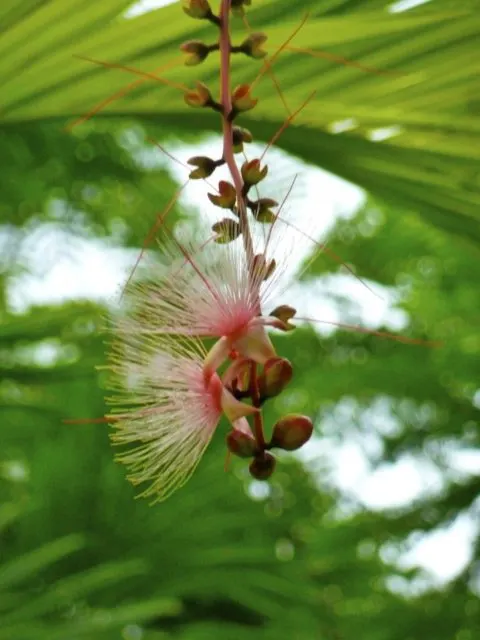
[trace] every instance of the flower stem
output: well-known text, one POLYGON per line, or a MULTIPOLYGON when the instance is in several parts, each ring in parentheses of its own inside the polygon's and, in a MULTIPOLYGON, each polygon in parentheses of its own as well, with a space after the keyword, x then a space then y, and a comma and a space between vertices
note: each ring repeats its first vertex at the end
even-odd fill
MULTIPOLYGON (((255 362, 252 362, 251 366, 250 385, 250 396, 252 401, 252 405, 257 408, 260 408, 261 404, 257 378, 257 366, 255 362)), ((258 411, 253 417, 254 434, 258 446, 262 451, 266 449, 266 444, 263 429, 263 419, 261 411, 258 411)))
POLYGON ((230 81, 230 65, 231 45, 229 25, 229 19, 231 0, 222 0, 219 17, 220 21, 220 37, 219 41, 220 57, 220 66, 221 102, 223 109, 222 115, 223 133, 223 158, 227 164, 236 190, 239 221, 248 264, 253 264, 254 256, 253 245, 248 221, 246 204, 243 192, 243 180, 234 158, 233 145, 233 123, 228 119, 232 109, 232 105, 230 81))

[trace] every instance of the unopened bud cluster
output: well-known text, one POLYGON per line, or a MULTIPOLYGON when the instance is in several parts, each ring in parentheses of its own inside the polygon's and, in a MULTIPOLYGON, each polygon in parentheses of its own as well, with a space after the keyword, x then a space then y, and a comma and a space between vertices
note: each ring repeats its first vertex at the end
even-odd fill
MULTIPOLYGON (((233 429, 226 437, 226 444, 229 451, 236 456, 243 458, 253 458, 249 468, 251 475, 260 480, 268 479, 275 469, 275 457, 268 451, 274 448, 293 451, 304 445, 311 437, 313 430, 313 423, 309 417, 297 414, 289 414, 280 419, 273 427, 271 439, 261 446, 251 434, 238 430, 233 429)), ((251 362, 245 361, 236 371, 235 377, 230 381, 230 390, 238 399, 250 396, 249 389, 255 387, 259 393, 259 405, 281 393, 292 379, 293 371, 291 363, 285 358, 277 357, 268 360, 259 376, 254 381, 248 374, 251 370, 251 362)))
MULTIPOLYGON (((245 199, 245 204, 251 211, 253 216, 257 222, 264 223, 271 223, 275 221, 276 215, 271 209, 279 204, 274 200, 270 198, 260 198, 256 200, 249 200, 248 193, 251 188, 255 186, 265 178, 268 172, 268 165, 262 165, 259 159, 247 160, 241 165, 241 174, 243 181, 243 186, 242 195, 245 199)), ((221 208, 230 210, 233 215, 238 219, 239 215, 237 201, 238 195, 234 185, 226 181, 220 181, 218 184, 218 194, 208 193, 209 200, 215 205, 221 208)), ((237 136, 238 147, 243 147, 243 142, 247 142, 251 140, 251 133, 244 129, 237 128, 234 132, 234 144, 235 142, 235 132, 237 136)), ((216 238, 216 242, 225 242, 224 236, 216 238)), ((240 234, 231 237, 231 240, 235 240, 240 234)), ((211 228, 215 233, 217 224, 211 228)), ((214 166, 214 161, 210 162, 209 167, 214 166)), ((193 177, 197 176, 196 172, 193 177)))
MULTIPOLYGON (((251 95, 251 84, 245 83, 234 88, 231 94, 231 109, 229 113, 224 113, 222 104, 215 99, 210 90, 204 83, 196 82, 196 87, 185 92, 184 97, 186 104, 193 108, 207 108, 219 112, 231 122, 240 114, 252 109, 258 104, 258 99, 251 95)), ((249 190, 263 180, 268 172, 268 165, 261 166, 260 159, 246 160, 241 167, 244 205, 249 208, 256 221, 263 223, 273 223, 277 217, 272 209, 279 205, 273 198, 263 198, 252 200, 248 198, 249 190)), ((238 218, 238 195, 234 186, 228 182, 220 181, 218 185, 218 194, 208 193, 209 200, 218 207, 229 210, 238 218)), ((219 50, 219 42, 209 44, 193 39, 181 45, 180 50, 188 55, 184 64, 191 66, 199 64, 205 60, 211 52, 219 50)), ((267 39, 266 34, 259 32, 252 33, 239 45, 231 45, 230 53, 242 53, 254 59, 262 59, 267 53, 262 47, 267 39)), ((220 18, 214 14, 207 0, 185 0, 184 10, 190 17, 209 21, 221 27, 220 18)), ((210 177, 217 167, 225 163, 223 158, 216 160, 205 157, 195 157, 187 161, 195 167, 189 174, 190 179, 204 179, 210 177)), ((214 225, 212 230, 216 233, 215 241, 221 244, 236 240, 242 232, 237 233, 236 221, 225 218, 214 225)), ((238 154, 244 150, 244 144, 253 141, 252 133, 247 129, 234 125, 232 135, 233 152, 238 154)), ((251 0, 232 0, 231 7, 232 12, 243 14, 245 7, 251 5, 251 0)))

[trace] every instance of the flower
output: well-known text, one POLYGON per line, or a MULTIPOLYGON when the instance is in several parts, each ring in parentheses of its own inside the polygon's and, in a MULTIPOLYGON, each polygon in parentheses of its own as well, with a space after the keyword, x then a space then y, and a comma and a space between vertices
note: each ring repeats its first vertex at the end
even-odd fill
POLYGON ((263 235, 254 238, 254 249, 262 249, 263 253, 247 259, 241 237, 226 244, 213 244, 208 241, 199 246, 185 246, 174 239, 161 243, 170 266, 163 268, 157 263, 148 268, 149 280, 138 279, 130 282, 125 291, 125 298, 130 308, 128 322, 133 331, 155 335, 170 334, 218 338, 205 361, 205 366, 210 372, 216 370, 229 356, 232 350, 262 365, 276 354, 264 327, 277 326, 282 323, 276 318, 262 315, 262 310, 276 281, 276 270, 260 267, 267 264, 263 254, 269 249, 263 235))
POLYGON ((241 403, 225 388, 217 373, 206 374, 203 364, 206 353, 200 341, 171 335, 139 334, 134 326, 129 327, 128 323, 115 321, 112 327, 113 339, 109 353, 110 388, 115 394, 108 401, 115 409, 108 417, 115 430, 112 439, 116 444, 128 446, 126 450, 117 455, 117 459, 128 467, 128 478, 134 485, 147 484, 141 495, 154 497, 154 501, 161 501, 187 482, 194 471, 213 435, 224 413, 235 430, 248 433, 250 429, 245 416, 257 412, 252 406, 241 403))
POLYGON ((252 203, 253 212, 248 214, 250 225, 251 245, 247 253, 244 234, 232 234, 224 244, 216 244, 222 229, 209 237, 201 235, 197 229, 194 240, 185 237, 188 227, 176 239, 165 225, 161 227, 158 241, 161 246, 162 262, 147 253, 144 272, 148 278, 130 278, 124 294, 130 308, 128 322, 138 332, 157 334, 173 334, 217 339, 205 360, 205 369, 215 372, 225 361, 233 356, 249 359, 262 366, 277 355, 267 332, 269 326, 285 331, 295 327, 289 321, 296 313, 294 308, 283 304, 283 293, 290 285, 299 260, 306 254, 305 249, 320 245, 289 220, 296 219, 296 211, 292 209, 292 216, 286 217, 279 212, 270 224, 258 223, 255 218, 258 200, 252 203))

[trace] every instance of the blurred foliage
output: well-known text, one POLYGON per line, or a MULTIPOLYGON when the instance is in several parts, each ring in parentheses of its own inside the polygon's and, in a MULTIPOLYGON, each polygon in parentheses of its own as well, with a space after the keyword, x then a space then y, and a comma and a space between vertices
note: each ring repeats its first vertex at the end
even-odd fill
MULTIPOLYGON (((265 30, 271 55, 295 33, 308 10, 308 20, 274 62, 274 73, 285 99, 281 100, 267 72, 254 87, 260 104, 241 119, 259 140, 268 140, 288 116, 315 91, 315 96, 296 119, 297 127, 287 130, 277 142, 282 148, 364 187, 386 201, 409 208, 436 225, 460 235, 480 239, 480 186, 477 169, 480 156, 480 129, 478 115, 478 45, 480 16, 478 0, 434 0, 399 13, 388 9, 398 3, 379 0, 310 0, 302 3, 289 0, 258 0, 249 8, 248 19, 254 31, 265 30)), ((6 126, 53 118, 60 126, 73 125, 76 118, 103 107, 98 115, 137 117, 163 127, 179 129, 183 132, 218 131, 218 115, 205 108, 193 114, 183 101, 179 85, 202 80, 216 92, 218 85, 218 58, 214 55, 198 68, 184 67, 177 47, 188 39, 212 39, 212 25, 186 18, 178 2, 127 20, 119 16, 129 3, 124 0, 104 0, 84 10, 81 0, 73 0, 67 8, 63 0, 33 2, 19 10, 17 0, 3 0, 3 22, 10 27, 0 34, 0 118, 6 126), (159 73, 160 81, 136 74, 132 69, 159 73), (115 66, 112 70, 85 60, 82 56, 115 66)), ((239 55, 234 64, 233 83, 251 82, 257 74, 257 64, 239 55)), ((245 38, 245 24, 239 19, 233 20, 234 40, 245 38)))
MULTIPOLYGON (((16 276, 26 270, 34 230, 56 228, 94 240, 102 237, 115 247, 138 247, 178 187, 164 166, 143 166, 136 153, 152 133, 162 141, 199 135, 193 127, 214 128, 216 122, 183 114, 176 94, 151 86, 109 106, 110 113, 126 116, 113 121, 97 118, 68 134, 62 129, 69 116, 86 110, 125 82, 124 74, 96 70, 68 57, 79 51, 152 69, 171 55, 172 46, 200 30, 173 6, 127 22, 116 16, 129 2, 114 0, 92 3, 87 12, 78 0, 65 8, 56 0, 2 3, 0 45, 2 87, 0 121, 2 191, 0 204, 0 640, 113 639, 140 640, 233 638, 351 640, 405 640, 428 636, 440 640, 474 640, 480 632, 478 527, 470 561, 453 582, 438 588, 419 569, 402 570, 395 560, 416 534, 441 529, 466 512, 478 521, 479 476, 452 463, 455 452, 478 450, 479 317, 478 180, 473 166, 478 156, 478 124, 473 97, 474 36, 478 31, 478 3, 437 0, 390 21, 380 0, 333 0, 311 4, 312 21, 305 34, 305 46, 316 46, 320 27, 333 53, 360 58, 367 64, 429 74, 429 82, 403 83, 397 78, 383 79, 322 61, 278 62, 278 76, 288 96, 295 84, 300 99, 314 75, 322 83, 314 119, 282 136, 283 147, 366 187, 375 195, 353 220, 337 222, 328 243, 364 277, 395 289, 408 319, 405 333, 443 341, 440 349, 404 345, 360 334, 335 331, 323 336, 307 326, 275 339, 282 354, 294 363, 296 374, 290 389, 269 407, 270 423, 288 407, 316 417, 318 458, 303 463, 286 455, 269 485, 251 482, 242 462, 224 474, 222 428, 191 481, 171 500, 153 508, 138 500, 113 457, 105 424, 64 424, 62 420, 103 416, 103 374, 94 367, 103 362, 105 308, 92 302, 73 301, 14 312, 8 301, 16 276), (443 479, 439 491, 427 490, 413 503, 397 509, 372 510, 334 485, 328 451, 352 440, 367 448, 373 439, 375 454, 368 454, 373 469, 411 456, 436 468, 443 479), (368 140, 368 130, 399 122, 404 131, 386 144, 368 140), (324 125, 349 116, 361 122, 354 134, 332 135, 324 125), (158 25, 167 18, 170 30, 158 39, 158 25)), ((274 41, 281 42, 299 17, 296 2, 253 2, 252 24, 266 26, 274 41)), ((278 99, 262 84, 264 111, 247 125, 268 136, 282 120, 278 99)), ((304 278, 327 283, 338 275, 323 253, 310 266, 304 278)), ((358 321, 356 305, 331 288, 324 294, 339 306, 347 322, 358 321)), ((170 217, 173 226, 181 215, 177 207, 170 217)))

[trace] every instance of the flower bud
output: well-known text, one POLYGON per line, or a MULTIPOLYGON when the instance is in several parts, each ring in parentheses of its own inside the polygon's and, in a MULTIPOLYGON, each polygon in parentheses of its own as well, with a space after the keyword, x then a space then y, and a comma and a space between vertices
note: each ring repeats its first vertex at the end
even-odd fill
POLYGON ((249 130, 238 126, 233 126, 232 136, 233 146, 234 153, 243 152, 243 143, 248 143, 253 141, 253 136, 249 130))
POLYGON ((250 91, 250 84, 243 84, 236 87, 232 94, 232 105, 234 112, 240 112, 247 111, 255 107, 258 101, 258 99, 251 98, 250 91))
POLYGON ((236 201, 236 191, 234 186, 230 183, 226 181, 220 181, 218 187, 219 195, 208 193, 207 194, 208 197, 213 204, 219 207, 227 209, 233 209, 236 201))
POLYGON ((265 480, 269 478, 272 474, 275 468, 276 464, 276 460, 274 456, 268 452, 263 452, 253 460, 249 466, 249 470, 251 475, 258 480, 265 480))
POLYGON ((235 455, 244 458, 254 457, 258 450, 257 444, 254 437, 237 429, 233 429, 226 437, 226 444, 229 451, 235 455))
POLYGON ((260 166, 260 160, 256 159, 252 159, 254 160, 244 162, 241 168, 241 172, 244 182, 246 186, 250 186, 258 184, 262 180, 264 179, 268 172, 268 167, 266 164, 262 169, 260 166))
POLYGON ((184 0, 184 4, 183 9, 186 14, 193 18, 198 19, 204 19, 208 18, 212 14, 211 9, 208 0, 184 0))
POLYGON ((231 0, 231 6, 232 12, 239 15, 243 15, 244 13, 244 6, 250 6, 251 4, 251 0, 231 0))
POLYGON ((290 362, 284 358, 276 357, 270 359, 265 363, 263 372, 259 379, 259 390, 262 399, 270 398, 279 395, 292 379, 293 373, 293 368, 290 362))
POLYGON ((187 163, 198 168, 192 171, 191 171, 189 175, 190 179, 200 179, 205 178, 211 175, 214 171, 217 166, 216 162, 210 158, 202 156, 197 156, 190 158, 187 163))
POLYGON ((257 32, 258 33, 253 33, 244 40, 240 46, 241 51, 248 56, 256 59, 260 59, 266 56, 267 52, 260 47, 265 43, 267 39, 267 35, 265 33, 257 32))
POLYGON ((276 267, 276 262, 273 258, 268 264, 264 255, 262 254, 255 255, 250 269, 251 277, 258 281, 265 281, 271 276, 274 271, 276 267))
POLYGON ((276 261, 277 260, 273 259, 267 264, 264 278, 265 282, 274 272, 276 268, 276 261))
POLYGON ((225 218, 220 221, 216 223, 212 226, 212 230, 218 235, 215 239, 216 244, 226 244, 236 239, 241 233, 241 229, 239 223, 229 218, 225 218))
POLYGON ((295 414, 291 414, 277 421, 274 427, 270 446, 280 448, 288 451, 292 451, 297 449, 304 445, 311 437, 313 430, 313 422, 306 416, 295 414))
POLYGON ((194 66, 199 64, 206 59, 210 51, 209 47, 200 41, 193 40, 184 43, 180 46, 180 50, 185 53, 189 54, 184 63, 188 66, 194 66))
POLYGON ((271 207, 279 206, 275 200, 268 198, 261 198, 256 201, 250 203, 250 207, 252 211, 253 216, 258 222, 265 223, 272 223, 276 219, 276 215, 271 211, 271 207))
POLYGON ((296 315, 296 309, 287 305, 280 305, 273 310, 269 315, 279 319, 280 323, 276 328, 286 331, 292 330, 296 328, 295 326, 288 321, 296 315))
POLYGON ((215 103, 211 94, 207 86, 200 82, 196 82, 196 89, 187 91, 185 92, 184 97, 185 102, 190 106, 196 108, 202 108, 210 106, 215 103))

